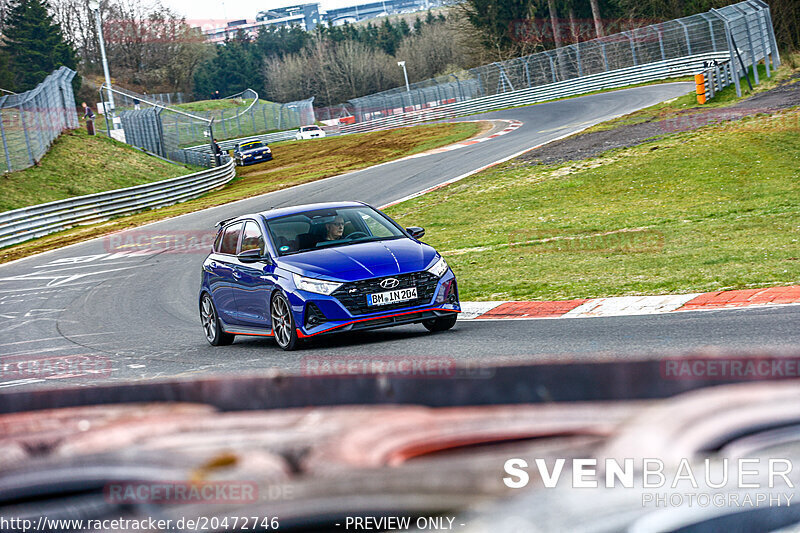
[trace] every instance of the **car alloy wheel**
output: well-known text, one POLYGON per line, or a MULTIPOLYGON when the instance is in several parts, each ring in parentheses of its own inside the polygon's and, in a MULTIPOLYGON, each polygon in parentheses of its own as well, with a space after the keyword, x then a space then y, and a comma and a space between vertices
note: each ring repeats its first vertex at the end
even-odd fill
POLYGON ((296 348, 299 341, 295 327, 294 321, 288 300, 282 293, 277 292, 272 300, 271 313, 272 326, 273 334, 279 347, 288 351, 296 348))
POLYGON ((204 294, 201 302, 200 309, 201 321, 207 341, 213 346, 228 345, 232 343, 235 336, 222 330, 212 299, 208 294, 204 294))

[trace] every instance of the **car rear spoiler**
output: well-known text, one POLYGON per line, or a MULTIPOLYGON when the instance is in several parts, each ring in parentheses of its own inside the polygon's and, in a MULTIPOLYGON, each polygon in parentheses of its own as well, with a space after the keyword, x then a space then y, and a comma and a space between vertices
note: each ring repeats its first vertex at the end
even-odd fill
POLYGON ((236 216, 233 216, 235 217, 231 217, 218 221, 215 225, 216 228, 220 228, 230 221, 234 220, 235 219, 240 217, 236 216))

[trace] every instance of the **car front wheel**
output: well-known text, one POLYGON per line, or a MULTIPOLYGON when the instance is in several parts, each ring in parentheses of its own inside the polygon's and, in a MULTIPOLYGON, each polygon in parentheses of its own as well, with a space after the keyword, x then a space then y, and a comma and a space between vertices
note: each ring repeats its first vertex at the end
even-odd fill
POLYGON ((290 305, 285 295, 280 292, 276 292, 275 296, 272 298, 271 311, 272 329, 276 342, 281 349, 288 351, 296 349, 300 341, 298 337, 290 305))
POLYGON ((425 328, 432 332, 436 332, 445 331, 451 329, 455 324, 457 320, 457 314, 453 313, 444 317, 437 318, 424 321, 423 324, 425 328))
POLYGON ((205 293, 201 301, 200 309, 201 321, 207 341, 213 346, 229 345, 233 342, 235 335, 227 333, 222 328, 212 298, 205 293))

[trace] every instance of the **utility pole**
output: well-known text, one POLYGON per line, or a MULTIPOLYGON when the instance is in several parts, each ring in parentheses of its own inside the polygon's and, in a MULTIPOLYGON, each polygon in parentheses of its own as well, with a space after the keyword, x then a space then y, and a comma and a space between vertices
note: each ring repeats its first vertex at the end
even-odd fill
POLYGON ((115 103, 113 93, 111 89, 111 81, 104 42, 100 12, 100 6, 98 0, 91 0, 88 5, 90 10, 94 13, 98 34, 100 48, 106 87, 109 104, 110 109, 104 109, 104 115, 110 115, 112 119, 111 124, 111 129, 116 129, 113 118, 114 118, 115 103))

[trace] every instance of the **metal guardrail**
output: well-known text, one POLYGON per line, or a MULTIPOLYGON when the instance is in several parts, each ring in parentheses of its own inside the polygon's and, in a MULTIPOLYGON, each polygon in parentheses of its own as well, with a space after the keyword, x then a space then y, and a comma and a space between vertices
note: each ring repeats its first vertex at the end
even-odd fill
POLYGON ((697 98, 698 104, 703 104, 710 99, 715 97, 716 93, 733 84, 733 75, 730 63, 727 61, 723 63, 715 63, 705 66, 701 73, 695 74, 695 78, 697 98))
POLYGON ((0 213, 0 247, 8 246, 76 226, 105 220, 111 217, 131 213, 145 209, 165 206, 191 199, 227 183, 235 177, 235 169, 233 160, 228 160, 224 165, 192 174, 132 187, 61 200, 0 213))
MULTIPOLYGON (((253 135, 240 138, 221 141, 217 142, 224 152, 234 149, 235 144, 245 139, 258 139, 267 144, 287 140, 294 140, 298 129, 293 129, 265 134, 253 135)), ((209 144, 203 144, 182 149, 186 152, 212 153, 209 144)))
POLYGON ((394 115, 362 123, 344 126, 340 128, 342 134, 393 128, 484 112, 500 108, 534 104, 554 99, 578 95, 605 89, 622 87, 633 84, 689 75, 693 75, 704 62, 728 58, 728 52, 724 51, 680 58, 590 75, 537 87, 502 93, 462 102, 394 115))

